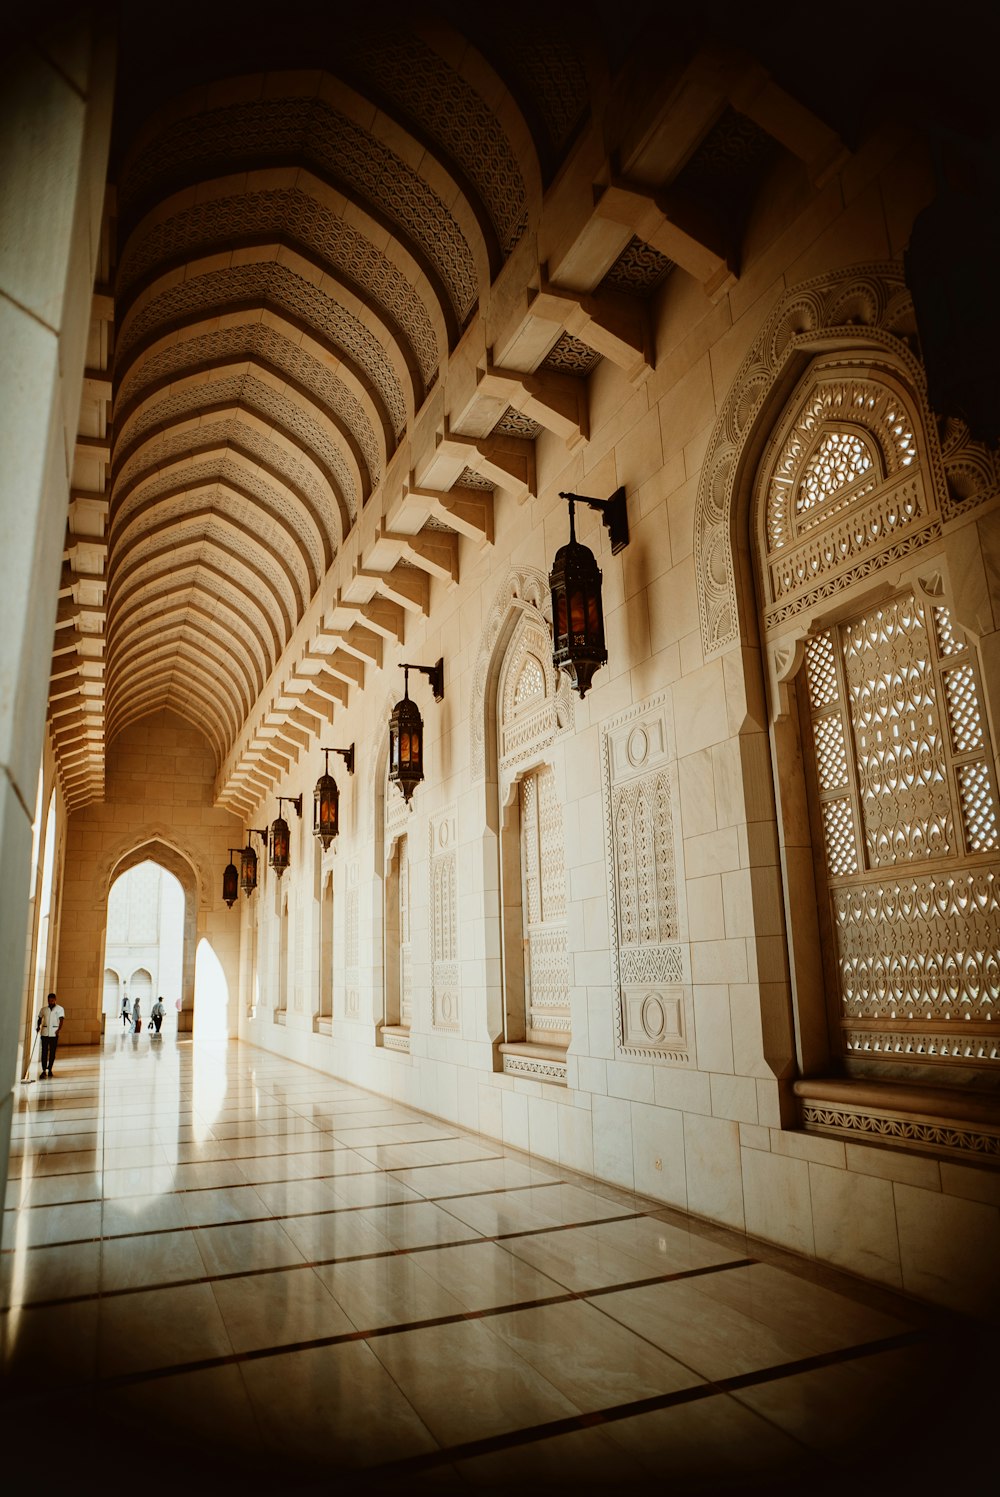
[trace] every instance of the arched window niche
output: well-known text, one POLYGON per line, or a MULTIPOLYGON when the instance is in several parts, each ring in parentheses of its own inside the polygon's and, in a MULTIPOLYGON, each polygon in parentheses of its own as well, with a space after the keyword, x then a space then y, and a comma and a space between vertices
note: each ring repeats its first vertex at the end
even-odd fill
POLYGON ((327 869, 322 876, 322 887, 319 916, 319 971, 318 994, 319 1007, 314 1020, 314 1027, 317 1032, 332 1034, 334 990, 334 874, 332 869, 327 869))
POLYGON ((552 668, 547 583, 542 573, 527 569, 512 574, 501 588, 487 623, 474 682, 472 734, 473 775, 481 773, 485 787, 487 838, 494 840, 498 867, 500 917, 498 935, 501 1000, 495 1043, 496 1066, 506 1073, 565 1085, 568 1049, 572 1038, 563 803, 565 798, 562 736, 573 727, 573 708, 568 684, 552 668))
POLYGON ((739 739, 746 772, 760 726, 769 734, 787 951, 793 1064, 782 1067, 784 1023, 761 985, 764 1051, 777 1077, 786 1076, 782 1120, 818 1131, 962 1154, 983 1153, 1000 1068, 996 1008, 1000 992, 1000 818, 988 703, 974 631, 961 627, 968 610, 953 591, 946 523, 989 496, 989 462, 961 430, 939 429, 927 410, 923 371, 912 351, 912 312, 897 267, 864 267, 790 291, 749 353, 709 443, 696 512, 696 560, 704 653, 741 655, 748 711, 739 739), (766 717, 753 708, 760 684, 765 687, 766 717))
MULTIPOLYGON (((412 804, 408 807, 398 787, 388 781, 388 731, 384 731, 374 767, 372 804, 375 859, 371 935, 373 1003, 376 1020, 376 1045, 408 1055, 413 1014, 413 993, 411 927, 411 861, 414 857, 416 820, 412 804)), ((359 869, 353 864, 345 902, 345 942, 348 971, 347 1002, 349 1017, 359 1017, 358 982, 361 966, 359 869)), ((387 723, 395 700, 388 695, 379 721, 387 723)))

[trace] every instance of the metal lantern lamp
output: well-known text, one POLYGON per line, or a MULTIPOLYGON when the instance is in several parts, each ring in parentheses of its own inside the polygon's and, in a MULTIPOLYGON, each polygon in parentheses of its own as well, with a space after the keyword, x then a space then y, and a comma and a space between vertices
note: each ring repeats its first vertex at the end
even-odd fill
POLYGON ((255 835, 261 838, 264 847, 266 852, 268 833, 267 829, 248 829, 246 846, 240 850, 240 887, 248 898, 257 888, 258 868, 258 858, 251 842, 251 836, 255 835))
POLYGON ((418 706, 408 697, 408 672, 413 669, 429 677, 435 701, 443 701, 443 657, 433 667, 404 664, 404 697, 394 706, 389 723, 389 782, 398 785, 407 804, 424 776, 424 725, 418 706))
POLYGON ((605 501, 568 493, 559 494, 569 503, 570 537, 568 543, 558 550, 549 576, 554 640, 553 665, 567 674, 574 688, 584 697, 590 688, 595 671, 607 662, 602 601, 602 574, 591 551, 575 539, 575 504, 581 503, 600 512, 612 541, 612 555, 628 544, 629 538, 625 491, 622 487, 610 500, 605 501))
POLYGON ((328 850, 331 843, 339 834, 339 790, 336 782, 329 772, 329 754, 333 752, 342 756, 349 774, 354 775, 355 744, 348 749, 334 748, 322 748, 325 758, 324 772, 317 781, 314 791, 314 834, 321 842, 324 852, 328 850))
POLYGON ((230 861, 224 871, 223 877, 222 896, 224 901, 230 909, 238 898, 239 888, 239 878, 237 869, 233 861, 234 850, 229 848, 230 861))
POLYGON ((292 804, 301 819, 302 809, 302 794, 297 797, 289 797, 279 796, 279 815, 271 825, 270 834, 271 848, 270 865, 280 879, 290 862, 290 828, 280 813, 282 803, 286 801, 292 804))

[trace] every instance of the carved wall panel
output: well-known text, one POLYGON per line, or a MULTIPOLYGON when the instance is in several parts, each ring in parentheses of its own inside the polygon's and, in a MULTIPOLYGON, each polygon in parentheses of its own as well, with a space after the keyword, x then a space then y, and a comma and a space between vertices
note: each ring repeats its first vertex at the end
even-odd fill
POLYGON ((397 840, 394 855, 397 861, 396 891, 398 902, 398 926, 399 938, 398 949, 399 977, 399 1022, 402 1027, 409 1028, 411 1023, 413 987, 412 978, 411 913, 410 894, 410 869, 408 837, 404 835, 397 840))
POLYGON ((459 1028, 459 999, 457 873, 457 809, 453 806, 429 819, 429 882, 431 909, 431 946, 432 1022, 436 1028, 455 1030, 459 1028))
POLYGON ((345 925, 345 1008, 347 1018, 358 1019, 360 1012, 359 990, 360 986, 360 922, 359 899, 359 866, 356 861, 349 864, 346 872, 345 925))
POLYGON ((681 846, 673 728, 667 693, 661 693, 610 720, 602 729, 602 762, 612 944, 612 969, 615 988, 617 1044, 623 1054, 680 1066, 695 1065, 691 996, 683 934, 683 881, 677 870, 677 849, 681 846))

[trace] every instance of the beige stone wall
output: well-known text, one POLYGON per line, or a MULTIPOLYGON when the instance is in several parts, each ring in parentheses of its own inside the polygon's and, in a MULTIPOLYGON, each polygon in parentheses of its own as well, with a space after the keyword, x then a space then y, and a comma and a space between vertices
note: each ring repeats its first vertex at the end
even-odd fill
MULTIPOLYGON (((549 432, 537 439, 537 497, 495 496, 495 544, 479 549, 463 539, 459 586, 433 584, 429 619, 408 616, 405 647, 386 646, 382 672, 340 712, 323 742, 357 743, 358 773, 349 781, 338 759, 331 766, 342 789, 343 835, 324 857, 309 833, 311 793, 323 760, 312 742, 278 789, 305 797, 305 819, 292 822, 292 867, 280 883, 269 873, 257 894, 259 999, 249 1016, 249 912, 244 900, 242 1035, 255 1043, 338 1074, 503 1141, 920 1296, 976 1308, 990 1289, 1000 1238, 996 1176, 971 1166, 793 1132, 785 1079, 793 1073, 795 1050, 763 670, 756 650, 737 647, 706 659, 700 626, 694 527, 698 483, 713 428, 744 356, 776 304, 797 282, 856 264, 899 261, 913 218, 932 191, 925 161, 886 132, 859 151, 843 173, 816 192, 792 169, 751 224, 739 281, 715 303, 689 278, 675 273, 656 298, 656 370, 634 385, 606 359, 590 378, 590 441, 572 454, 549 432), (627 488, 632 544, 614 559, 596 515, 579 516, 578 536, 595 550, 602 568, 610 660, 549 756, 562 794, 568 882, 573 1035, 566 1087, 498 1072, 495 1049, 502 1032, 499 853, 486 784, 472 773, 470 724, 477 711, 476 667, 495 601, 514 572, 547 569, 568 528, 559 489, 606 496, 621 484, 627 488), (654 700, 664 716, 680 824, 675 850, 689 1047, 684 1063, 624 1055, 616 1031, 602 762, 605 729, 654 700), (377 1044, 383 1013, 383 854, 378 787, 389 706, 402 692, 401 659, 430 663, 444 656, 446 700, 435 706, 422 682, 411 683, 428 728, 427 777, 404 820, 411 857, 413 1016, 408 1055, 377 1044), (457 1027, 436 1025, 432 1003, 429 827, 455 807, 457 822, 460 998, 457 1027), (319 1001, 320 887, 326 868, 335 881, 334 1004, 332 1035, 314 1032, 319 1001), (289 1011, 275 1022, 280 909, 289 903, 289 1011)), ((420 478, 420 421, 407 456, 420 478)), ((277 813, 270 798, 250 818, 260 826, 277 813)), ((459 357, 443 387, 464 377, 459 357)))
MULTIPOLYGON (((230 993, 229 1028, 236 1030, 236 995, 239 978, 239 918, 221 900, 222 875, 230 847, 241 845, 243 827, 232 814, 213 805, 215 760, 204 735, 175 713, 163 709, 122 730, 107 753, 105 801, 74 812, 68 822, 64 865, 58 969, 59 994, 66 1011, 64 1043, 94 1043, 100 1039, 104 945, 108 890, 123 862, 148 845, 154 861, 173 855, 171 870, 183 879, 186 868, 197 904, 188 924, 197 942, 207 941, 221 964, 230 993)), ((189 976, 183 996, 185 1011, 181 1027, 191 1028, 192 1002, 196 1017, 198 995, 190 983, 191 952, 185 953, 189 976)))

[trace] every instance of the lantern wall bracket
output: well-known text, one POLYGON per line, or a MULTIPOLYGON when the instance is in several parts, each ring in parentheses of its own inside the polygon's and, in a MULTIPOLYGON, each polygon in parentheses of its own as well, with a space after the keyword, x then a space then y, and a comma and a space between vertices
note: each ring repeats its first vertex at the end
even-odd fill
POLYGON ((247 828, 247 845, 250 846, 250 836, 255 835, 261 840, 266 854, 268 844, 269 832, 268 828, 261 829, 253 828, 247 828))
POLYGON ((560 492, 559 497, 571 503, 581 503, 600 513, 603 523, 609 534, 612 554, 616 555, 629 544, 630 539, 625 488, 621 486, 609 500, 603 500, 567 492, 560 492))
POLYGON ((442 656, 434 666, 427 666, 402 663, 401 668, 406 672, 413 670, 418 671, 427 676, 430 682, 435 702, 442 702, 444 695, 444 685, 443 674, 444 664, 442 656))
POLYGON ((355 745, 353 742, 349 748, 328 748, 321 746, 321 751, 327 756, 325 772, 329 772, 328 754, 332 753, 338 754, 343 758, 348 774, 353 776, 355 767, 355 745))
POLYGON ((302 813, 302 795, 301 793, 296 797, 278 796, 279 806, 279 816, 280 814, 280 807, 282 802, 287 801, 292 804, 299 819, 301 819, 302 813))

